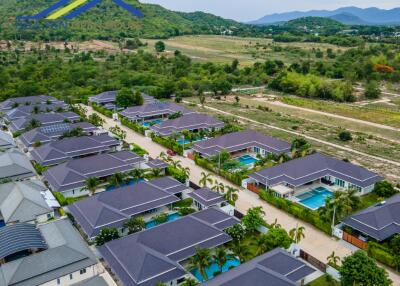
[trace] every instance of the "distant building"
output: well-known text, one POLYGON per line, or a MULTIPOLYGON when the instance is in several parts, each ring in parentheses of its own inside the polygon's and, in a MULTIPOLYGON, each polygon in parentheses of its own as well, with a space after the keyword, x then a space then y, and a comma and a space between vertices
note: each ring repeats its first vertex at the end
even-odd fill
POLYGON ((62 104, 63 102, 53 97, 44 95, 37 95, 39 96, 18 97, 16 97, 10 98, 0 103, 0 111, 5 112, 12 109, 22 105, 31 105, 52 104, 62 104))
MULTIPOLYGON (((113 110, 117 108, 116 103, 116 97, 118 93, 118 91, 107 91, 91 97, 89 99, 89 103, 94 103, 100 106, 102 106, 106 108, 106 109, 113 110)), ((149 104, 154 103, 158 100, 153 99, 155 98, 144 93, 141 93, 142 96, 144 101, 144 104, 149 104)))
POLYGON ((0 150, 6 150, 12 148, 14 148, 16 145, 12 136, 5 132, 1 131, 0 132, 0 150))
POLYGON ((64 103, 60 102, 56 102, 58 103, 45 104, 31 105, 22 105, 10 110, 4 115, 4 119, 8 122, 22 118, 25 118, 35 113, 35 109, 37 114, 42 113, 46 113, 53 112, 59 110, 62 112, 66 111, 68 109, 68 105, 64 103))
POLYGON ((10 149, 5 152, 0 152, 0 180, 5 179, 9 179, 14 181, 28 178, 32 177, 36 175, 36 173, 27 156, 20 151, 16 149, 10 149))

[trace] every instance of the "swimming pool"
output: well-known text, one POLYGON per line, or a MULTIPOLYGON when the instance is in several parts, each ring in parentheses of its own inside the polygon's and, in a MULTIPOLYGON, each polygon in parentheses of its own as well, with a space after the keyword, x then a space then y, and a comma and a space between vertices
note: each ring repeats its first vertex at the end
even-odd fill
POLYGON ((129 183, 125 184, 122 185, 117 187, 113 186, 110 186, 106 188, 106 191, 114 191, 114 190, 119 188, 128 186, 132 186, 144 181, 144 179, 140 179, 138 180, 131 180, 129 183))
MULTIPOLYGON (((240 265, 240 261, 237 259, 232 257, 232 259, 228 260, 225 264, 222 269, 222 273, 226 272, 232 268, 236 267, 240 265)), ((213 263, 208 267, 206 268, 206 272, 208 279, 212 279, 214 277, 214 273, 220 271, 220 268, 217 263, 213 263)), ((201 282, 205 282, 204 278, 203 278, 198 269, 195 269, 190 272, 201 282)))
MULTIPOLYGON (((168 218, 167 222, 175 221, 176 220, 180 218, 182 216, 178 213, 174 213, 169 215, 168 214, 168 218)), ((150 221, 148 222, 147 222, 145 226, 147 230, 148 229, 152 228, 158 225, 155 221, 150 221)))
POLYGON ((333 196, 333 192, 332 192, 324 187, 319 187, 296 197, 300 200, 299 203, 313 210, 316 210, 324 206, 325 206, 325 202, 327 198, 329 198, 333 196))
POLYGON ((160 119, 155 119, 157 120, 150 121, 146 121, 142 123, 142 126, 145 127, 149 127, 156 124, 160 123, 163 121, 160 119))
POLYGON ((240 163, 242 165, 249 165, 254 164, 259 160, 249 155, 244 155, 242 156, 237 159, 240 163))
MULTIPOLYGON (((191 143, 190 140, 184 139, 186 140, 180 139, 179 138, 176 142, 180 145, 186 145, 191 143)), ((205 140, 204 138, 198 138, 194 140, 191 142, 193 143, 205 140)))

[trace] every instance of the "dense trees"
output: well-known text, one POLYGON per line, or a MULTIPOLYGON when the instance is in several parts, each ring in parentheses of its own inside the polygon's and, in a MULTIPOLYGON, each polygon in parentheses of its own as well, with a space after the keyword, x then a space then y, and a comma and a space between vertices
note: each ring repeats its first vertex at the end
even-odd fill
POLYGON ((139 91, 132 91, 131 89, 127 88, 123 88, 117 93, 116 100, 116 105, 120 107, 126 108, 132 106, 143 105, 144 101, 143 97, 139 91))

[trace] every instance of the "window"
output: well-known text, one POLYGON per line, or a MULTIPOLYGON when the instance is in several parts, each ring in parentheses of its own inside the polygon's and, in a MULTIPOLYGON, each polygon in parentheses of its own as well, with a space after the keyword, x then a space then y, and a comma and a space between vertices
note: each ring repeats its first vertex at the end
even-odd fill
POLYGON ((60 285, 61 283, 60 278, 57 278, 57 285, 60 285))
POLYGON ((80 272, 81 276, 82 275, 86 273, 86 269, 81 269, 80 272))
POLYGON ((344 181, 340 179, 335 179, 335 185, 339 186, 340 187, 345 187, 345 181, 344 181))
POLYGON ((69 276, 70 280, 74 279, 73 278, 73 276, 72 272, 69 276))

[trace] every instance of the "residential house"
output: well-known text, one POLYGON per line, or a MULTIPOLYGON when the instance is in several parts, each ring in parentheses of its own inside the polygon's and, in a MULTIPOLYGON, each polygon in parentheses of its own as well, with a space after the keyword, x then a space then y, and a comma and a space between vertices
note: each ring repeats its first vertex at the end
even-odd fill
POLYGON ((7 112, 7 111, 22 105, 32 105, 51 104, 60 104, 64 102, 56 99, 56 98, 49 96, 43 95, 39 95, 39 96, 17 97, 10 98, 0 103, 0 112, 7 112))
POLYGON ((0 132, 0 150, 5 150, 16 147, 16 145, 14 139, 13 140, 12 136, 5 132, 1 131, 0 132))
POLYGON ((111 270, 125 286, 151 286, 155 285, 159 282, 169 285, 177 285, 182 284, 189 275, 182 265, 187 259, 194 255, 197 248, 207 248, 211 249, 223 245, 233 239, 223 231, 239 222, 236 218, 232 217, 217 209, 210 208, 201 212, 196 213, 162 225, 109 242, 98 248, 100 253, 111 270))
POLYGON ((30 153, 32 160, 43 166, 50 166, 55 165, 77 158, 85 157, 91 155, 119 151, 122 149, 122 142, 106 134, 95 136, 87 136, 66 138, 56 141, 54 141, 34 149, 30 153))
POLYGON ((68 109, 68 105, 62 102, 59 102, 55 103, 46 104, 30 105, 22 105, 10 110, 9 111, 5 113, 4 118, 6 122, 10 122, 21 118, 25 118, 29 116, 30 116, 36 112, 37 114, 42 113, 47 113, 57 111, 63 112, 67 110, 68 109))
MULTIPOLYGON (((118 93, 118 91, 107 91, 91 97, 89 99, 89 103, 94 103, 97 105, 105 107, 106 109, 113 110, 117 107, 115 103, 116 103, 116 97, 118 93)), ((144 101, 144 104, 148 104, 158 102, 154 99, 155 98, 144 93, 141 93, 142 96, 144 101)))
POLYGON ((108 177, 116 173, 127 172, 135 168, 141 168, 144 161, 143 158, 132 152, 124 151, 107 154, 101 154, 83 158, 75 159, 59 165, 52 167, 43 173, 43 177, 53 191, 62 193, 66 197, 79 197, 89 193, 85 188, 87 178, 97 178, 104 182, 105 182, 108 177))
POLYGON ((27 156, 20 151, 16 149, 10 149, 4 152, 0 152, 0 180, 6 179, 15 181, 16 180, 20 180, 32 177, 36 175, 36 173, 27 156))
POLYGON ((187 195, 192 198, 197 209, 201 210, 214 207, 219 208, 221 208, 227 206, 228 204, 222 195, 209 189, 210 188, 204 187, 206 188, 201 188, 193 191, 187 195))
POLYGON ((189 188, 172 178, 168 177, 164 177, 150 181, 145 181, 132 185, 123 186, 109 191, 97 194, 84 200, 79 201, 69 206, 69 210, 88 238, 92 240, 98 235, 102 228, 117 228, 122 236, 127 234, 128 230, 124 228, 124 223, 133 217, 143 217, 146 222, 150 221, 153 216, 162 213, 171 213, 172 209, 172 204, 178 202, 183 193, 189 193, 189 188))

